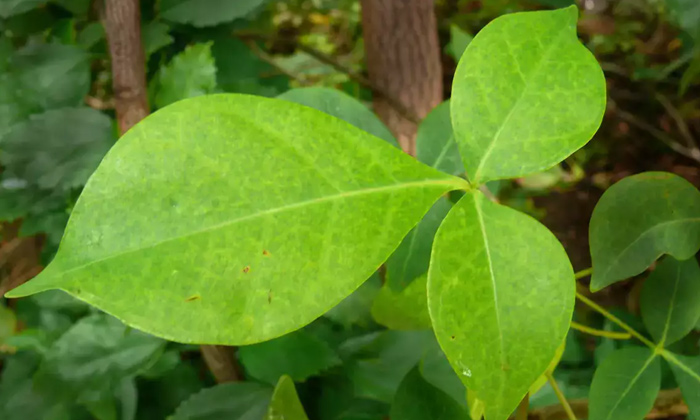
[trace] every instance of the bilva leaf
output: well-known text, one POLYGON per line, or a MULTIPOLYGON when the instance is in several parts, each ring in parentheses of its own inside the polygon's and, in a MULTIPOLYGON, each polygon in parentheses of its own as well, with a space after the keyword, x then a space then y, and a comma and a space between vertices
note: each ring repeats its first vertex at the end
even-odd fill
POLYGON ((16 298, 58 287, 142 330, 177 341, 243 345, 272 339, 304 326, 330 309, 364 282, 380 266, 439 197, 448 191, 466 187, 464 181, 441 173, 418 162, 387 143, 325 113, 285 101, 233 94, 225 94, 184 100, 151 115, 133 128, 113 147, 89 181, 74 208, 56 259, 37 277, 7 294, 16 298))
POLYGON ((687 356, 679 355, 664 351, 662 354, 669 364, 683 395, 683 398, 687 405, 692 416, 696 418, 700 415, 700 356, 687 356))
POLYGON ((567 332, 574 305, 574 283, 572 267, 563 248, 552 233, 532 218, 509 208, 491 202, 478 191, 466 194, 451 210, 436 235, 428 278, 428 305, 436 336, 453 367, 467 387, 484 403, 487 420, 505 420, 511 414, 530 387, 551 363, 567 332))
POLYGON ((597 291, 617 281, 631 277, 642 272, 663 254, 669 254, 679 260, 685 260, 696 254, 700 248, 700 192, 690 183, 677 175, 661 172, 647 172, 627 177, 610 187, 603 195, 594 209, 590 224, 590 243, 593 271, 590 290, 597 291))
POLYGON ((451 112, 455 135, 469 178, 477 183, 498 179, 517 177, 541 171, 555 165, 587 143, 599 127, 605 108, 605 78, 594 56, 578 40, 576 34, 577 6, 558 10, 518 13, 501 16, 482 29, 470 43, 462 56, 455 74, 451 103, 451 112))
POLYGON ((667 256, 657 267, 645 282, 641 291, 640 304, 642 318, 647 329, 657 343, 663 346, 667 346, 679 340, 690 333, 700 318, 700 267, 695 257, 681 262, 667 256))
POLYGON ((660 388, 661 374, 660 365, 656 354, 648 348, 628 347, 616 351, 608 356, 598 367, 592 381, 589 398, 589 420, 640 420, 651 410, 660 388))

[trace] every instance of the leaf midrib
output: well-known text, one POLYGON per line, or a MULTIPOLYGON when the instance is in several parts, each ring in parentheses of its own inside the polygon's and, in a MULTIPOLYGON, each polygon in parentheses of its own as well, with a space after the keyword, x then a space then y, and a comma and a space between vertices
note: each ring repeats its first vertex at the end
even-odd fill
POLYGON ((670 305, 663 330, 661 340, 660 338, 659 346, 664 346, 666 341, 669 328, 675 305, 675 301, 681 276, 681 271, 682 265, 678 263, 676 276, 672 295, 671 299, 669 303, 670 305))
MULTIPOLYGON (((512 54, 509 48, 509 52, 525 84, 519 96, 514 103, 503 122, 494 135, 478 165, 474 175, 474 182, 480 182, 480 174, 485 163, 489 158, 504 129, 508 124, 513 115, 532 85, 531 81, 537 76, 541 69, 544 62, 546 62, 552 52, 559 43, 563 35, 567 33, 568 26, 564 26, 557 34, 554 40, 542 56, 534 69, 530 74, 528 80, 524 79, 519 63, 512 54)), ((505 42, 510 47, 506 38, 505 42)))
POLYGON ((625 397, 630 391, 635 384, 651 363, 655 358, 656 354, 652 352, 651 356, 647 359, 642 367, 635 375, 629 383, 625 390, 622 393, 614 405, 608 413, 605 420, 610 420, 611 416, 620 404, 625 397))
MULTIPOLYGON (((501 325, 498 303, 498 296, 491 254, 483 216, 480 204, 477 200, 476 194, 474 197, 474 203, 481 231, 489 267, 489 272, 494 295, 494 305, 496 316, 496 321, 498 330, 501 367, 506 365, 504 349, 503 331, 501 325)), ((499 382, 498 396, 501 397, 503 392, 504 383, 501 379, 499 382)))
POLYGON ((154 248, 163 244, 228 227, 237 223, 269 215, 297 209, 312 205, 340 200, 347 198, 412 188, 435 186, 443 185, 448 186, 453 190, 459 189, 465 186, 458 184, 459 179, 455 179, 407 182, 402 184, 394 184, 386 186, 368 188, 350 191, 345 191, 340 193, 298 202, 255 212, 247 215, 229 220, 210 226, 204 228, 191 231, 181 235, 171 237, 143 246, 126 250, 112 254, 60 272, 62 276, 94 265, 132 253, 154 248))

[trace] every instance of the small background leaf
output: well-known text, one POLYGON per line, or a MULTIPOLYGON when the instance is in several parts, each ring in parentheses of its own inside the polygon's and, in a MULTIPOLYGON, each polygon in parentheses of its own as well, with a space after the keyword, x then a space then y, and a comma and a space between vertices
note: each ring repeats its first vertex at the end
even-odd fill
POLYGON ((628 347, 616 351, 608 356, 598 368, 595 373, 591 386, 589 402, 589 420, 638 420, 644 417, 652 408, 660 387, 661 378, 659 360, 650 349, 637 347, 628 347))
POLYGON ((700 248, 700 192, 690 183, 677 175, 661 172, 647 172, 627 177, 610 187, 603 195, 594 209, 590 224, 590 245, 593 269, 591 284, 591 291, 597 291, 615 282, 641 273, 658 258, 663 254, 669 254, 680 260, 685 260, 696 254, 700 248))
POLYGON ((449 101, 445 101, 433 109, 421 122, 418 128, 416 136, 416 158, 420 161, 426 164, 444 172, 455 175, 463 174, 465 171, 458 148, 453 135, 450 113, 450 108, 449 101))
POLYGON ((268 410, 265 420, 308 420, 307 416, 296 392, 294 382, 290 377, 285 375, 280 378, 275 388, 268 410))
POLYGON ((662 346, 667 346, 679 340, 690 333, 700 318, 700 266, 695 258, 680 262, 671 257, 666 257, 656 268, 645 282, 641 292, 640 302, 642 318, 647 329, 657 343, 662 346))
POLYGON ((161 108, 180 100, 212 93, 216 90, 216 75, 217 69, 211 51, 211 43, 205 44, 196 44, 188 47, 172 59, 166 66, 162 66, 151 87, 154 103, 157 107, 161 108))
POLYGON ((680 387, 684 400, 688 406, 691 415, 696 419, 700 414, 700 356, 692 356, 694 357, 672 354, 671 357, 666 357, 677 382, 680 387))
POLYGON ((233 383, 221 384, 204 390, 194 395, 180 405, 172 416, 172 420, 206 420, 219 419, 236 420, 263 419, 266 415, 273 391, 272 387, 250 382, 233 383))
POLYGON ((259 6, 264 3, 264 0, 238 0, 234 1, 222 0, 161 0, 160 7, 161 16, 166 19, 178 23, 191 24, 197 27, 213 26, 221 23, 233 21, 235 19, 244 17, 253 11, 259 6))
POLYGON ((466 410, 458 404, 449 396, 426 381, 421 374, 420 369, 416 365, 406 376, 401 383, 397 391, 392 405, 390 419, 395 420, 466 420, 467 416, 466 410))
POLYGON ((394 291, 388 284, 384 285, 374 300, 371 311, 372 316, 376 322, 390 329, 401 330, 413 330, 430 329, 432 325, 429 317, 426 292, 427 282, 427 273, 412 282, 402 290, 398 292, 394 291))

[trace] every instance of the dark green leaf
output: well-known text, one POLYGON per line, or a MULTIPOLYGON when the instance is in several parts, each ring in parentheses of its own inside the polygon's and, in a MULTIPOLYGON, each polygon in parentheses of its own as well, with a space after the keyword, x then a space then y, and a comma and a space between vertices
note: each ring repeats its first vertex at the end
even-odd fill
POLYGON ((106 36, 103 23, 98 22, 92 22, 84 27, 77 35, 77 44, 86 49, 91 49, 92 47, 105 40, 106 36))
POLYGON ((318 110, 341 119, 371 134, 384 140, 397 147, 398 144, 393 136, 386 126, 381 122, 377 116, 364 105, 355 99, 344 93, 334 89, 318 87, 292 89, 278 96, 278 98, 304 105, 318 110))
POLYGON ((700 43, 700 3, 695 0, 666 0, 667 5, 672 15, 675 19, 679 27, 688 33, 693 38, 696 43, 700 43))
POLYGON ((3 304, 0 304, 0 346, 10 337, 14 335, 17 323, 17 320, 14 311, 7 307, 3 304))
POLYGON ((605 78, 596 59, 578 40, 576 35, 577 7, 573 6, 566 9, 509 14, 497 18, 479 32, 467 48, 456 70, 451 102, 451 112, 455 135, 469 177, 476 183, 497 179, 518 177, 543 170, 553 166, 587 143, 599 127, 605 108, 605 78))
POLYGON ((51 0, 55 3, 59 4, 67 10, 76 15, 87 15, 92 1, 90 0, 51 0))
POLYGON ((263 420, 308 420, 307 416, 296 392, 294 382, 290 377, 285 375, 280 378, 275 388, 266 416, 263 420))
POLYGON ((46 2, 46 0, 3 0, 0 3, 0 18, 4 18, 3 19, 26 12, 46 2))
POLYGON ((395 420, 466 420, 468 416, 467 411, 449 396, 426 381, 420 373, 420 369, 416 366, 406 376, 401 383, 397 391, 392 405, 390 419, 395 420))
POLYGON ((547 368, 565 337, 571 320, 574 302, 574 285, 573 270, 564 250, 553 234, 535 220, 514 210, 491 202, 478 191, 467 193, 452 209, 437 232, 428 277, 428 306, 437 338, 448 359, 468 389, 486 404, 486 419, 504 420, 511 414, 530 387, 547 368))
POLYGON ((435 341, 435 346, 430 347, 425 353, 420 363, 421 372, 426 381, 450 396, 459 404, 466 408, 467 406, 467 390, 457 374, 453 369, 439 345, 435 341))
POLYGON ((163 341, 135 330, 130 330, 118 320, 103 314, 96 314, 80 320, 53 344, 46 353, 35 379, 40 389, 50 390, 57 394, 75 395, 89 391, 112 390, 123 378, 133 375, 153 363, 165 345, 163 341))
POLYGON ((0 161, 4 167, 3 177, 14 177, 26 181, 30 185, 46 189, 61 189, 66 190, 84 185, 89 177, 96 168, 114 141, 111 121, 105 114, 90 108, 63 108, 32 116, 25 122, 15 125, 12 129, 0 142, 3 153, 0 157, 0 161))
POLYGON ((450 41, 446 48, 447 52, 458 62, 467 47, 474 37, 453 23, 450 27, 450 41))
POLYGON ((424 275, 413 281, 405 288, 399 292, 393 291, 388 284, 384 285, 376 297, 372 306, 371 312, 373 317, 376 322, 390 329, 403 330, 410 330, 431 329, 431 322, 428 311, 426 290, 427 280, 427 275, 424 275))
POLYGON ((173 415, 172 420, 262 420, 267 412, 273 391, 271 387, 250 382, 233 383, 221 384, 211 388, 205 389, 191 397, 179 406, 173 415))
POLYGON ((356 396, 391 403, 399 385, 405 376, 422 357, 428 349, 432 349, 435 345, 435 339, 432 331, 384 331, 363 336, 349 340, 340 347, 341 356, 345 361, 345 367, 354 386, 356 396))
POLYGON ((660 387, 660 370, 659 361, 654 352, 648 348, 628 347, 616 351, 608 356, 596 370, 591 386, 589 400, 589 420, 638 420, 644 418, 653 406, 660 387))
POLYGON ((691 415, 695 418, 700 417, 700 356, 689 357, 671 353, 664 350, 663 356, 669 363, 677 382, 680 387, 684 400, 688 406, 691 415))
POLYGON ((170 104, 184 99, 213 93, 216 88, 216 73, 217 69, 211 53, 211 43, 205 44, 196 44, 188 47, 182 52, 176 56, 166 65, 161 67, 151 87, 154 103, 158 108, 162 108, 170 104))
POLYGON ((627 177, 610 187, 603 195, 597 204, 592 215, 590 225, 590 245, 593 267, 591 290, 597 291, 617 281, 631 277, 642 272, 663 254, 669 254, 679 260, 685 260, 697 253, 700 248, 700 192, 686 180, 674 174, 659 172, 648 172, 627 177))
POLYGON ((647 329, 657 343, 661 346, 667 346, 679 340, 691 332, 700 317, 700 266, 695 258, 680 262, 671 257, 666 257, 656 268, 646 281, 642 289, 640 298, 641 314, 647 329))
POLYGON ((226 92, 252 94, 269 97, 277 95, 288 88, 288 77, 282 74, 270 64, 264 61, 253 52, 250 47, 240 40, 228 36, 216 38, 212 50, 217 68, 217 82, 220 88, 226 92))
POLYGON ((370 311, 372 304, 381 288, 381 280, 378 274, 375 273, 355 291, 326 313, 325 312, 324 316, 339 324, 343 325, 346 329, 354 325, 367 326, 371 321, 372 317, 370 311))
POLYGON ((393 251, 436 200, 447 191, 466 187, 464 181, 441 173, 418 162, 392 146, 344 122, 313 109, 285 101, 241 95, 225 94, 186 100, 151 115, 125 134, 103 161, 76 204, 59 251, 52 263, 37 277, 7 294, 17 297, 55 288, 65 290, 145 331, 183 342, 245 345, 274 338, 304 326, 330 309, 362 284, 393 251))
POLYGON ((433 241, 438 228, 452 206, 449 200, 442 198, 436 202, 415 228, 413 228, 386 262, 386 275, 387 285, 396 293, 402 291, 416 279, 426 274, 428 269, 433 241))
POLYGON ((160 7, 161 16, 166 19, 177 23, 190 24, 197 27, 211 26, 241 18, 246 16, 260 6, 265 0, 237 0, 233 1, 225 0, 161 0, 160 7))
MULTIPOLYGON (((157 21, 152 21, 143 26, 142 33, 143 46, 146 57, 148 57, 152 54, 160 49, 173 43, 174 39, 169 33, 170 27, 165 23, 157 21)), ((202 63, 207 63, 203 65, 211 65, 208 61, 202 59, 202 63)))
POLYGON ((450 108, 449 101, 445 101, 432 110, 420 124, 416 136, 416 158, 420 161, 426 164, 444 172, 455 175, 463 174, 465 171, 459 152, 457 144, 454 138, 450 116, 450 108))
POLYGON ((333 350, 324 342, 304 330, 299 330, 276 339, 248 346, 244 346, 239 349, 239 358, 247 373, 251 377, 273 385, 278 382, 282 375, 288 375, 295 381, 304 381, 310 377, 316 375, 333 366, 340 364, 340 360, 333 350))

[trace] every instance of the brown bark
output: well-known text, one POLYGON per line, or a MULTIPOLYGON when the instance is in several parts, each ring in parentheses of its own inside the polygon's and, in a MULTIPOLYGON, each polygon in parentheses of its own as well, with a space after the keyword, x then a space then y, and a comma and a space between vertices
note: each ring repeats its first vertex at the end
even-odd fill
MULTIPOLYGON (((141 35, 141 24, 139 0, 104 0, 103 21, 107 35, 112 65, 114 100, 120 133, 124 134, 134 125, 147 116, 149 112, 147 97, 145 57, 141 35)), ((238 380, 240 376, 237 363, 233 356, 233 348, 222 346, 212 346, 206 345, 201 347, 202 356, 218 383, 238 380)))
POLYGON ((112 64, 113 86, 116 112, 120 133, 123 134, 139 121, 147 116, 149 111, 147 97, 145 66, 145 56, 141 38, 141 25, 139 0, 105 0, 104 7, 104 24, 107 36, 112 64))
POLYGON ((415 135, 417 128, 415 120, 420 120, 433 108, 442 101, 442 69, 440 57, 440 51, 433 0, 361 0, 366 58, 369 76, 372 85, 381 93, 375 96, 374 105, 375 111, 397 138, 403 150, 415 156, 415 135), (401 104, 404 109, 398 109, 392 102, 401 104))
POLYGON ((202 355, 209 369, 218 383, 235 382, 242 379, 242 375, 240 371, 240 367, 236 362, 233 352, 235 348, 221 345, 204 345, 200 347, 202 355))

